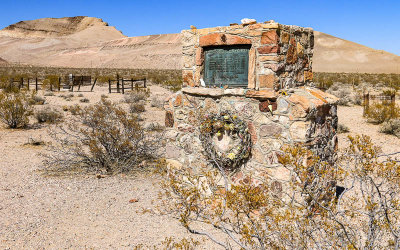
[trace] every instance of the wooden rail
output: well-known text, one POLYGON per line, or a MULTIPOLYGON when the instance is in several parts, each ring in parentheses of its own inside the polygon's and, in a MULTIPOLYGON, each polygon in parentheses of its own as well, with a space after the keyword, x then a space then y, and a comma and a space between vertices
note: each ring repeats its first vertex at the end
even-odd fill
POLYGON ((368 113, 370 104, 370 100, 378 100, 382 102, 388 101, 387 102, 391 101, 390 102, 390 104, 393 110, 397 102, 395 102, 396 96, 395 94, 391 95, 370 95, 369 93, 365 93, 363 97, 363 114, 364 116, 368 113))
POLYGON ((147 87, 146 82, 147 81, 146 78, 140 79, 132 79, 134 78, 129 79, 125 79, 121 78, 122 79, 117 78, 117 80, 113 80, 109 79, 108 81, 109 85, 109 93, 112 93, 114 89, 115 91, 116 89, 116 93, 120 93, 124 94, 126 89, 130 89, 132 91, 135 89, 137 91, 142 88, 146 88, 147 87), (139 84, 141 81, 143 84, 141 87, 139 84), (113 84, 115 84, 115 87, 113 87, 113 84))

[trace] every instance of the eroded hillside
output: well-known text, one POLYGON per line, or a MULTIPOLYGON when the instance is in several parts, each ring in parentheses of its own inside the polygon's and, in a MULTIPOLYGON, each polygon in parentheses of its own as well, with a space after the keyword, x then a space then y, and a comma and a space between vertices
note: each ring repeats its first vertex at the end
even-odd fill
MULTIPOLYGON (((0 56, 9 62, 46 66, 67 67, 99 67, 153 69, 182 69, 182 63, 181 34, 150 35, 138 37, 126 37, 120 31, 97 18, 89 17, 72 17, 70 18, 46 18, 30 21, 24 21, 11 25, 0 31, 0 56)), ((384 51, 377 50, 323 33, 315 31, 315 46, 313 62, 313 69, 317 72, 347 72, 370 73, 400 73, 400 57, 384 51)))

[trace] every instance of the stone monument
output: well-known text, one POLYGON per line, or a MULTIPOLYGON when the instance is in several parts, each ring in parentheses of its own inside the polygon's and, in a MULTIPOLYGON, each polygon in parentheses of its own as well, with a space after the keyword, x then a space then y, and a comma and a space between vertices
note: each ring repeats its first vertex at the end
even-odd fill
POLYGON ((282 146, 299 142, 304 143, 324 160, 335 161, 337 146, 337 98, 318 89, 313 86, 312 60, 314 43, 313 29, 281 24, 271 21, 260 23, 252 22, 221 27, 198 29, 192 26, 190 30, 182 30, 183 62, 183 85, 182 90, 170 96, 165 101, 167 136, 166 158, 176 160, 187 166, 194 168, 200 164, 209 164, 208 154, 202 153, 208 150, 208 146, 203 143, 205 127, 210 126, 214 132, 210 132, 215 145, 214 152, 232 160, 239 154, 247 158, 229 172, 238 177, 263 171, 277 178, 284 178, 284 170, 279 163, 282 146), (239 146, 235 152, 230 149, 229 143, 234 140, 227 137, 226 131, 234 133, 244 132, 237 137, 243 138, 248 131, 251 148, 248 152, 239 146), (214 119, 213 125, 203 124, 207 117, 214 119), (238 128, 236 120, 247 126, 238 128), (221 127, 222 135, 217 129, 221 127))

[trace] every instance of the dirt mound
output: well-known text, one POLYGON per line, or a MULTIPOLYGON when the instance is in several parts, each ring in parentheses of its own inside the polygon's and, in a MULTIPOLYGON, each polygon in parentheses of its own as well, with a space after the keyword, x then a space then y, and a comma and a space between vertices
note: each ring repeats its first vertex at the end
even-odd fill
POLYGON ((21 21, 15 24, 9 26, 0 31, 0 35, 14 37, 43 37, 41 38, 58 37, 67 36, 84 30, 90 27, 108 27, 108 24, 101 19, 92 17, 79 16, 75 17, 53 18, 45 18, 27 21, 21 21))

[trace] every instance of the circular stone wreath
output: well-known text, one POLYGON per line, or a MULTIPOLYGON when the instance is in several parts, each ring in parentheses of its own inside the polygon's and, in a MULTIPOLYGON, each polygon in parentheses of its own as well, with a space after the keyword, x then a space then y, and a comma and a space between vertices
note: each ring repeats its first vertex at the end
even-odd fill
POLYGON ((251 149, 251 136, 248 130, 247 124, 235 115, 226 112, 218 115, 207 115, 200 126, 200 139, 208 159, 213 160, 225 169, 231 170, 235 170, 249 158, 251 149), (220 137, 229 135, 234 142, 234 145, 226 152, 222 152, 217 149, 213 139, 215 136, 220 137))

